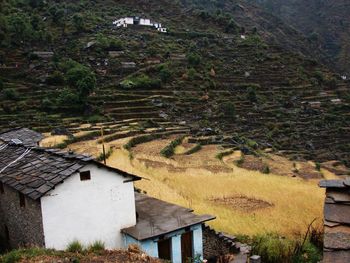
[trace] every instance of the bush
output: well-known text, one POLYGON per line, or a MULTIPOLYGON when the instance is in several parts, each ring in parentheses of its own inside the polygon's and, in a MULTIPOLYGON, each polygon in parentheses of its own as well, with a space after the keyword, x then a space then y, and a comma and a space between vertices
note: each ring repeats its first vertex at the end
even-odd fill
POLYGON ((124 145, 124 148, 128 150, 129 150, 133 147, 134 147, 139 144, 151 141, 157 139, 161 138, 163 136, 160 134, 151 134, 147 135, 144 135, 132 138, 133 139, 130 139, 128 143, 124 145))
POLYGON ((161 87, 161 83, 159 79, 152 79, 148 76, 144 74, 141 75, 137 76, 136 76, 123 80, 120 84, 121 88, 127 89, 134 88, 141 88, 148 89, 155 88, 159 88, 161 87))
POLYGON ((165 157, 168 158, 170 158, 174 153, 176 147, 181 144, 185 136, 181 136, 175 139, 176 140, 171 141, 171 143, 161 150, 160 154, 165 157))
POLYGON ((190 155, 201 150, 202 146, 201 144, 196 144, 196 145, 184 153, 186 155, 190 155))
POLYGON ((172 75, 168 67, 162 66, 159 72, 159 76, 162 82, 166 83, 171 77, 172 75))
POLYGON ((316 162, 315 165, 315 169, 318 171, 322 170, 321 169, 321 164, 318 162, 316 162))
POLYGON ((17 100, 19 96, 18 95, 18 94, 14 89, 10 88, 3 90, 4 98, 10 100, 17 100))
POLYGON ((288 262, 303 263, 316 263, 320 261, 321 257, 321 251, 314 245, 308 240, 303 244, 299 241, 293 241, 287 238, 281 237, 277 234, 273 233, 269 233, 267 234, 261 234, 253 237, 252 242, 252 250, 253 254, 257 254, 261 256, 263 262, 278 263, 283 262, 290 263, 288 262), (301 251, 297 252, 299 247, 301 251))
POLYGON ((0 93, 4 88, 4 83, 2 79, 0 77, 0 93))
POLYGON ((217 159, 222 160, 223 158, 224 157, 230 155, 235 151, 233 150, 226 150, 228 151, 224 151, 217 154, 216 157, 217 159))
POLYGON ((223 116, 230 119, 234 119, 235 117, 235 107, 233 103, 231 102, 225 102, 219 105, 219 112, 223 114, 223 116))
POLYGON ((50 74, 46 80, 46 83, 49 85, 63 85, 64 83, 64 77, 62 73, 58 71, 54 71, 51 75, 50 74))
POLYGON ((71 90, 67 88, 65 88, 59 95, 57 99, 57 101, 58 105, 65 106, 70 106, 75 104, 79 104, 80 102, 80 100, 78 94, 71 90))
POLYGON ((78 241, 76 240, 68 244, 66 251, 69 252, 75 253, 79 253, 83 251, 83 247, 81 243, 78 241))
POLYGON ((249 87, 247 90, 247 94, 246 96, 247 100, 248 100, 252 102, 257 102, 257 98, 256 91, 255 87, 249 87))
POLYGON ((95 241, 93 244, 88 247, 88 251, 90 252, 97 253, 102 251, 105 250, 105 246, 103 242, 101 241, 95 241))
POLYGON ((193 66, 197 66, 201 63, 201 59, 200 55, 199 55, 195 53, 191 53, 187 55, 187 58, 189 65, 193 66))
POLYGON ((266 165, 263 170, 262 173, 267 174, 269 174, 270 173, 270 169, 268 165, 266 165))

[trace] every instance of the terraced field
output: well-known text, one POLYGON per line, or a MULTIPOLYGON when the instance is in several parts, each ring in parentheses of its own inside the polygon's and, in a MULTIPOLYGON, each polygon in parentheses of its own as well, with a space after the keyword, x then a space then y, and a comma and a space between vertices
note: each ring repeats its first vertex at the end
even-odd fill
POLYGON ((48 59, 32 58, 32 52, 41 50, 48 51, 48 47, 38 44, 6 51, 5 62, 0 67, 0 75, 4 81, 5 89, 13 89, 16 94, 2 97, 0 111, 0 128, 24 126, 48 133, 56 128, 65 127, 68 133, 90 131, 89 136, 78 136, 73 140, 100 139, 99 131, 103 125, 106 138, 120 139, 125 137, 159 133, 162 137, 175 134, 190 134, 195 142, 224 145, 224 147, 254 152, 258 149, 270 148, 283 151, 294 159, 312 159, 317 161, 340 160, 349 165, 350 155, 348 149, 350 145, 349 83, 341 80, 340 76, 318 63, 263 40, 265 31, 254 33, 252 20, 244 22, 243 13, 236 19, 245 27, 245 33, 226 33, 221 25, 212 20, 205 21, 194 10, 169 3, 169 10, 161 10, 155 2, 135 6, 131 1, 112 8, 109 2, 95 3, 96 15, 104 14, 103 18, 91 25, 89 30, 77 33, 68 28, 64 37, 58 39, 53 48, 54 56, 48 59), (76 60, 92 69, 97 76, 97 86, 88 98, 88 105, 84 112, 76 112, 70 108, 55 110, 46 110, 45 100, 58 97, 65 86, 49 84, 48 79, 58 69, 57 62, 69 58, 76 60), (161 34, 154 30, 141 27, 129 27, 125 29, 117 29, 112 26, 113 19, 126 14, 142 14, 163 22, 170 29, 168 34, 161 34), (97 42, 101 34, 108 38, 115 38, 123 44, 121 48, 101 48, 97 42), (144 76, 158 83, 152 86, 143 85, 128 87, 120 83, 144 76), (224 106, 229 104, 232 109, 227 115, 224 106), (81 124, 88 124, 83 129, 81 124), (155 10, 161 11, 157 16, 155 10))

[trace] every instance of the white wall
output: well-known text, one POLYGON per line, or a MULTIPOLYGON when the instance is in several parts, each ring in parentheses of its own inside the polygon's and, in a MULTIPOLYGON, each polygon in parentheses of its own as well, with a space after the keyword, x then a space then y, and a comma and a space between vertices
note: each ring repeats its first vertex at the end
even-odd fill
POLYGON ((136 224, 135 202, 134 195, 133 182, 123 183, 127 178, 115 174, 103 168, 98 168, 94 165, 89 165, 80 170, 82 171, 91 170, 91 180, 85 181, 80 181, 79 173, 73 175, 43 197, 41 199, 42 214, 45 239, 45 246, 48 248, 54 248, 59 250, 66 249, 67 245, 74 240, 78 240, 83 244, 87 246, 97 240, 103 241, 108 249, 123 247, 123 238, 120 229, 132 226, 136 224))
POLYGON ((133 24, 134 23, 134 19, 131 17, 126 17, 125 19, 125 23, 128 24, 133 24))

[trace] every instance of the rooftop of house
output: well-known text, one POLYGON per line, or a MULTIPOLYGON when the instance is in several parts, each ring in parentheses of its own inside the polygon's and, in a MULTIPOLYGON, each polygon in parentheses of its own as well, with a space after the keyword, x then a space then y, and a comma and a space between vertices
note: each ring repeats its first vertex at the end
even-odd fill
POLYGON ((176 205, 138 193, 135 193, 136 207, 136 211, 138 216, 136 225, 122 230, 122 232, 140 241, 168 234, 175 231, 211 220, 215 219, 215 217, 210 215, 197 215, 193 213, 193 210, 176 205))
POLYGON ((142 178, 127 173, 118 169, 106 166, 96 161, 88 155, 78 155, 70 152, 66 152, 58 149, 48 149, 37 147, 29 147, 11 142, 0 144, 0 182, 14 189, 35 200, 39 199, 48 192, 53 189, 59 184, 85 166, 89 164, 93 164, 107 169, 132 180, 139 180, 142 178))
POLYGON ((24 145, 31 146, 37 146, 39 143, 44 137, 41 133, 36 132, 27 128, 13 128, 13 129, 0 132, 0 141, 7 142, 9 142, 15 139, 17 139, 21 141, 24 145))

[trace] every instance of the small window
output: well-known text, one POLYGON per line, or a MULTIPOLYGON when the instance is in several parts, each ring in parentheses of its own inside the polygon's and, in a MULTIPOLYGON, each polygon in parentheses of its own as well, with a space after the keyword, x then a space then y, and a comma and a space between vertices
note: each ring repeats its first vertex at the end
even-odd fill
POLYGON ((4 186, 2 182, 0 182, 0 193, 3 194, 4 194, 4 186))
POLYGON ((4 225, 4 229, 6 241, 9 241, 10 239, 9 229, 8 229, 7 225, 4 225))
POLYGON ((90 171, 82 171, 84 172, 80 172, 80 180, 82 181, 91 180, 91 175, 90 171))
POLYGON ((25 199, 25 198, 24 194, 20 193, 19 194, 20 207, 25 207, 26 204, 25 199))

